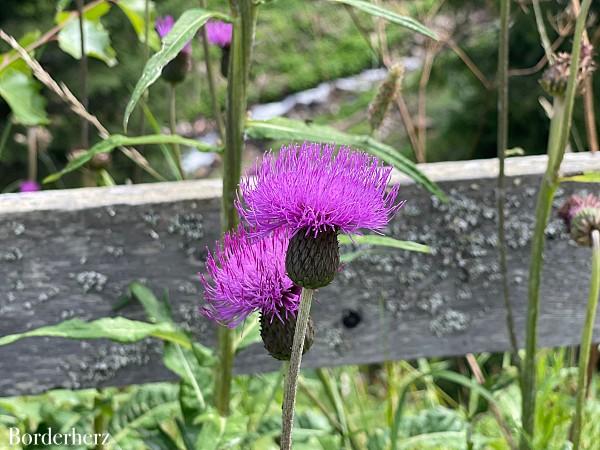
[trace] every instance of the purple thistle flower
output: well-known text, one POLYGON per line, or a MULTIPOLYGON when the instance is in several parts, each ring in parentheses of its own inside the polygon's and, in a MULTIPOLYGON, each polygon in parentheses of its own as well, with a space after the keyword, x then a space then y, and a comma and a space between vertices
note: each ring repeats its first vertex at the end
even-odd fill
POLYGON ((236 205, 241 216, 259 234, 266 234, 281 227, 288 229, 290 237, 302 230, 315 236, 320 232, 331 231, 346 233, 357 233, 362 229, 379 230, 387 224, 393 214, 402 206, 404 202, 394 205, 398 192, 398 185, 386 192, 392 169, 381 165, 376 157, 342 146, 337 153, 335 146, 306 142, 302 145, 283 146, 278 157, 268 152, 256 169, 256 177, 243 179, 239 187, 243 198, 236 205))
POLYGON ((231 45, 233 28, 232 24, 220 21, 210 21, 205 24, 208 40, 211 44, 220 46, 222 48, 227 48, 231 45))
POLYGON ((571 228, 574 217, 581 211, 586 208, 600 209, 600 199, 592 194, 583 197, 575 194, 570 196, 561 207, 558 212, 558 216, 564 221, 568 231, 571 231, 571 228))
POLYGON ((295 285, 286 274, 285 265, 285 255, 289 240, 284 229, 260 239, 254 238, 240 226, 237 231, 226 233, 221 244, 207 258, 206 267, 210 280, 202 275, 201 280, 204 288, 206 305, 201 308, 201 314, 231 328, 236 327, 251 313, 259 311, 271 321, 276 318, 284 322, 290 314, 295 315, 299 305, 300 295, 300 288, 295 285))
POLYGON ((21 182, 19 186, 19 191, 22 193, 32 192, 36 192, 41 190, 41 187, 36 181, 32 180, 27 180, 22 182, 21 182))
MULTIPOLYGON (((172 29, 174 25, 175 21, 171 15, 166 16, 157 18, 156 21, 155 28, 162 41, 167 36, 172 29)), ((192 49, 191 44, 191 40, 182 48, 181 52, 191 55, 192 49)))

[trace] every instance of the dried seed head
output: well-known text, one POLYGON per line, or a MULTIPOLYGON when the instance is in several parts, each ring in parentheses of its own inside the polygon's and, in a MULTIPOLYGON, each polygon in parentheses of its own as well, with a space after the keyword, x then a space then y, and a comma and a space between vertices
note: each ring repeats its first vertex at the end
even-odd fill
POLYGON ((600 199, 591 194, 585 197, 575 195, 570 196, 560 209, 558 214, 564 221, 571 235, 571 238, 578 244, 582 246, 592 246, 591 234, 594 229, 600 230, 600 199))
MULTIPOLYGON (((290 315, 284 319, 273 316, 269 318, 262 313, 260 314, 261 336, 265 348, 273 358, 280 360, 290 360, 293 342, 296 324, 296 316, 290 315)), ((304 342, 303 354, 307 353, 313 344, 315 331, 312 317, 309 320, 304 342)))
MULTIPOLYGON (((564 94, 567 85, 570 69, 571 54, 564 52, 560 52, 556 57, 554 63, 545 70, 540 81, 540 83, 546 92, 553 96, 560 96, 564 94)), ((580 94, 583 88, 583 82, 590 73, 594 71, 595 67, 593 59, 593 47, 588 44, 583 44, 581 51, 579 72, 577 78, 577 89, 580 94)))
POLYGON ((386 78, 380 86, 374 98, 370 104, 368 110, 369 122, 373 131, 378 130, 388 114, 391 104, 397 97, 401 89, 404 70, 402 65, 397 64, 391 67, 386 78))
POLYGON ((311 289, 317 289, 326 286, 332 282, 339 268, 340 261, 339 248, 336 230, 327 230, 319 232, 315 235, 307 230, 300 230, 290 240, 286 255, 286 270, 289 277, 296 285, 311 289))

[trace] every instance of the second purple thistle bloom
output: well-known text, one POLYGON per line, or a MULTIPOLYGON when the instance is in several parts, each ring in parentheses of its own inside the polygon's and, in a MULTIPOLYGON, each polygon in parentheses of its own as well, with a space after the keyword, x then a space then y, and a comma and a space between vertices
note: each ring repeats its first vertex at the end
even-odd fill
POLYGON ((392 216, 404 203, 396 203, 398 185, 388 190, 392 169, 381 165, 375 157, 343 146, 337 150, 335 146, 315 143, 305 143, 301 145, 283 146, 278 156, 268 152, 257 167, 255 177, 243 180, 240 186, 241 198, 237 205, 240 214, 248 225, 261 236, 281 228, 286 230, 291 237, 286 257, 286 267, 288 275, 298 285, 306 288, 315 289, 325 286, 333 280, 339 265, 338 233, 359 233, 362 229, 381 230, 386 226, 392 216))
MULTIPOLYGON (((239 326, 251 313, 260 312, 261 336, 267 351, 276 359, 285 360, 290 358, 297 313, 300 300, 300 288, 294 284, 286 274, 285 265, 285 255, 289 240, 285 230, 279 230, 265 237, 257 238, 251 236, 240 226, 237 231, 225 234, 222 244, 218 244, 213 254, 209 254, 206 264, 208 276, 201 278, 204 289, 205 304, 200 311, 203 315, 231 328, 239 326)), ((311 322, 308 327, 310 331, 305 340, 305 352, 309 349, 312 343, 314 333, 311 322)))

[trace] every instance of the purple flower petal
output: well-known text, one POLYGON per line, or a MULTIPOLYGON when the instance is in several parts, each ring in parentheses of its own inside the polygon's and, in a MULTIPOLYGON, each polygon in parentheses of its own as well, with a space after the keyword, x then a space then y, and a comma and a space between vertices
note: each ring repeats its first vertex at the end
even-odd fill
POLYGON ((298 308, 300 289, 287 277, 285 269, 285 255, 289 239, 283 229, 261 239, 254 238, 241 227, 237 231, 225 234, 222 244, 218 245, 214 253, 208 255, 206 266, 208 277, 202 276, 201 281, 203 285, 206 304, 200 310, 204 316, 233 328, 241 323, 251 312, 260 311, 271 319, 285 320, 289 314, 295 314, 298 308))
POLYGON ((398 193, 398 185, 387 191, 392 169, 381 165, 376 157, 342 146, 337 152, 335 146, 315 143, 305 143, 301 146, 297 145, 283 146, 278 156, 268 152, 256 168, 256 177, 243 179, 240 185, 241 199, 237 203, 238 212, 257 234, 266 234, 279 228, 286 228, 291 236, 300 230, 315 233, 333 228, 343 233, 356 233, 362 229, 379 230, 386 226, 392 216, 404 203, 394 204, 398 193))
MULTIPOLYGON (((174 25, 175 21, 171 15, 166 16, 157 18, 155 25, 156 30, 162 41, 167 36, 172 29, 174 25)), ((184 48, 180 51, 189 54, 191 54, 192 49, 191 44, 191 40, 183 47, 184 48)))
POLYGON ((27 180, 22 182, 21 182, 19 186, 19 190, 21 193, 32 192, 36 192, 41 190, 41 187, 36 181, 32 180, 27 180))
POLYGON ((233 28, 232 24, 220 21, 210 21, 205 24, 208 40, 212 44, 217 45, 223 48, 231 46, 233 28))

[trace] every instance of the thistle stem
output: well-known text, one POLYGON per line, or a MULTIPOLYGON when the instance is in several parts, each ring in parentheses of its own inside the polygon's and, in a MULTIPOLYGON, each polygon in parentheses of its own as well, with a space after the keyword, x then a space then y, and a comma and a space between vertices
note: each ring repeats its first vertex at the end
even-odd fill
MULTIPOLYGON (((83 106, 87 111, 88 107, 88 66, 87 55, 85 45, 84 22, 84 0, 77 0, 76 5, 78 13, 78 17, 80 37, 80 44, 81 58, 80 65, 81 87, 81 97, 83 106)), ((89 145, 88 134, 89 136, 89 122, 85 119, 81 119, 81 146, 83 149, 87 149, 89 145)))
POLYGON ((570 63, 570 72, 564 97, 558 95, 554 99, 554 107, 548 143, 548 164, 539 190, 536 209, 536 219, 532 244, 529 273, 526 342, 526 349, 522 375, 522 411, 523 433, 520 444, 522 450, 532 448, 534 440, 536 401, 536 374, 537 324, 540 301, 541 270, 543 263, 543 252, 545 237, 545 230, 551 211, 553 198, 558 185, 558 173, 564 154, 570 130, 579 69, 582 37, 591 0, 584 0, 579 14, 577 18, 570 63))
POLYGON ((291 450, 292 442, 292 435, 294 412, 298 383, 298 379, 306 333, 310 315, 310 311, 314 290, 304 288, 302 291, 296 324, 288 373, 285 383, 285 388, 283 405, 282 420, 281 450, 291 450))
MULTIPOLYGON (((257 7, 253 0, 230 0, 233 30, 228 77, 225 146, 223 158, 222 230, 226 232, 237 227, 239 220, 235 205, 237 190, 241 174, 241 163, 244 144, 244 132, 247 104, 247 89, 257 15, 257 7)), ((218 342, 219 362, 218 371, 215 381, 215 405, 219 413, 223 416, 229 415, 229 405, 234 355, 235 351, 233 331, 224 327, 219 327, 218 334, 218 342)))
MULTIPOLYGON (((169 115, 170 131, 172 135, 177 135, 176 126, 176 87, 174 83, 169 83, 169 100, 170 106, 169 115)), ((176 162, 177 168, 182 178, 184 178, 184 174, 181 162, 181 152, 179 144, 172 144, 173 154, 174 158, 176 162)))
POLYGON ((507 251, 505 227, 505 155, 508 137, 508 72, 509 50, 509 32, 510 0, 501 0, 500 40, 499 45, 498 74, 498 124, 497 151, 499 163, 499 172, 497 182, 498 241, 499 249, 499 265, 502 278, 502 285, 506 314, 507 329, 513 354, 517 357, 518 351, 508 279, 507 251))
POLYGON ((587 372, 590 356, 594 326, 600 291, 600 231, 594 229, 591 234, 592 240, 592 266, 590 286, 584 327, 582 334, 579 359, 578 378, 578 382, 576 398, 576 408, 573 420, 572 436, 573 450, 578 450, 580 447, 580 443, 584 404, 586 395, 587 380, 588 376, 587 372))

